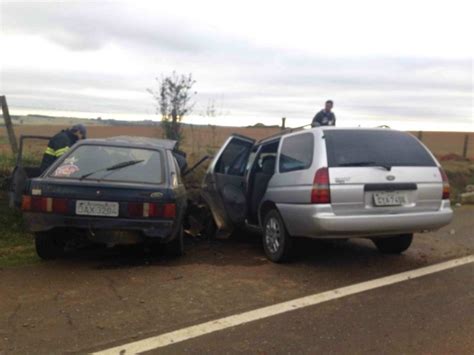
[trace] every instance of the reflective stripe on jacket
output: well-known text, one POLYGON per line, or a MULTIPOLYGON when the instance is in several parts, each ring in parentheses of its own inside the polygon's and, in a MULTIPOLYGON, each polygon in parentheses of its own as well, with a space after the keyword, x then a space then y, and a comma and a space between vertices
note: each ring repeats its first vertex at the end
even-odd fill
POLYGON ((41 165, 41 170, 42 172, 48 168, 56 159, 60 157, 67 152, 72 145, 77 141, 77 137, 73 133, 68 130, 63 130, 57 134, 50 140, 46 149, 44 153, 41 165))
POLYGON ((57 158, 63 155, 70 147, 68 146, 63 148, 55 150, 49 147, 47 147, 44 153, 45 154, 53 156, 57 158))

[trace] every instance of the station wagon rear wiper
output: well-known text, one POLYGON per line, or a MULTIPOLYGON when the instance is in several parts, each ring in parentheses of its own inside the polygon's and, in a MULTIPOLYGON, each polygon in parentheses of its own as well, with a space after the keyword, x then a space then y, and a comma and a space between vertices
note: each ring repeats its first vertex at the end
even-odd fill
POLYGON ((358 162, 354 162, 338 164, 338 166, 343 167, 349 167, 354 166, 354 167, 358 166, 362 167, 363 166, 370 166, 381 167, 387 170, 387 171, 391 171, 391 169, 392 167, 388 165, 379 163, 372 161, 360 161, 358 162))
POLYGON ((86 174, 82 175, 79 179, 80 180, 86 179, 88 177, 99 172, 106 171, 112 171, 124 168, 133 165, 143 162, 145 160, 129 160, 131 161, 127 161, 118 163, 106 168, 102 168, 86 174))

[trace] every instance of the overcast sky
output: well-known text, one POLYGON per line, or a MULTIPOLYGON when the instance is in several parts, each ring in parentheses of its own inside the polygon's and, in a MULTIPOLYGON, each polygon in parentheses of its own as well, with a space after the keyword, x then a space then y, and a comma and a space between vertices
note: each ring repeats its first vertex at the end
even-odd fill
POLYGON ((11 113, 41 113, 74 116, 131 119, 157 119, 152 98, 145 90, 155 85, 154 77, 173 72, 192 73, 196 81, 195 109, 187 122, 228 125, 279 124, 281 117, 286 116, 291 127, 308 123, 327 99, 334 99, 338 126, 374 126, 384 124, 400 129, 431 130, 474 130, 473 111, 473 9, 469 1, 364 1, 255 1, 165 1, 93 2, 89 1, 33 2, 15 2, 0 0, 0 94, 7 95, 11 113), (205 112, 209 102, 215 102, 218 117, 206 117, 205 112))

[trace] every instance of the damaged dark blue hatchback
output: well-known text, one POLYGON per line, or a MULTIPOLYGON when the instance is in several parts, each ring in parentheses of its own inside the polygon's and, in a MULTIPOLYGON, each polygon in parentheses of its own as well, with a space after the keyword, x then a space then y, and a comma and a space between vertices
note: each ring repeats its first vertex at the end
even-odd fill
POLYGON ((180 175, 186 162, 175 150, 176 141, 132 137, 115 137, 104 139, 92 139, 81 141, 74 146, 42 174, 37 178, 32 177, 31 171, 18 164, 13 176, 12 202, 20 204, 29 228, 34 233, 37 253, 43 260, 59 257, 67 247, 90 242, 110 245, 131 244, 150 242, 164 243, 170 253, 177 256, 183 254, 183 222, 187 205, 186 191, 180 175))

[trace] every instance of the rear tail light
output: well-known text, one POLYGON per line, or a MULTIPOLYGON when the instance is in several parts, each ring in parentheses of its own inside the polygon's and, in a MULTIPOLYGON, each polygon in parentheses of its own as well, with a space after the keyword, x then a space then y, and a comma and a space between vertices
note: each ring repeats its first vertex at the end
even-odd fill
POLYGON ((69 209, 69 200, 65 199, 54 198, 52 202, 52 212, 58 214, 67 214, 69 209))
POLYGON ((144 218, 176 218, 176 205, 172 203, 161 205, 163 204, 151 203, 128 203, 128 213, 129 217, 144 218))
POLYGON ((22 203, 21 210, 27 212, 41 212, 48 213, 67 214, 69 209, 69 202, 67 199, 47 197, 34 196, 24 195, 22 199, 22 203))
MULTIPOLYGON (((62 214, 68 214, 69 210, 69 199, 47 197, 24 195, 22 198, 21 210, 25 212, 36 212, 62 214)), ((176 204, 172 203, 165 204, 149 203, 128 203, 128 213, 129 217, 142 218, 176 218, 176 204)))
POLYGON ((141 203, 128 203, 128 215, 131 217, 143 217, 144 212, 143 211, 143 204, 141 203))
POLYGON ((330 193, 330 188, 329 175, 328 168, 322 168, 316 171, 313 183, 313 187, 311 195, 311 203, 316 204, 327 204, 331 202, 330 193))
POLYGON ((175 218, 176 216, 176 205, 174 204, 168 204, 164 205, 163 217, 166 218, 175 218))
POLYGON ((28 195, 23 195, 22 200, 21 206, 21 210, 26 212, 31 210, 32 202, 32 197, 28 195))
POLYGON ((442 179, 443 186, 442 191, 442 199, 445 200, 450 198, 450 186, 449 181, 447 175, 444 170, 444 169, 440 167, 439 169, 442 179))

